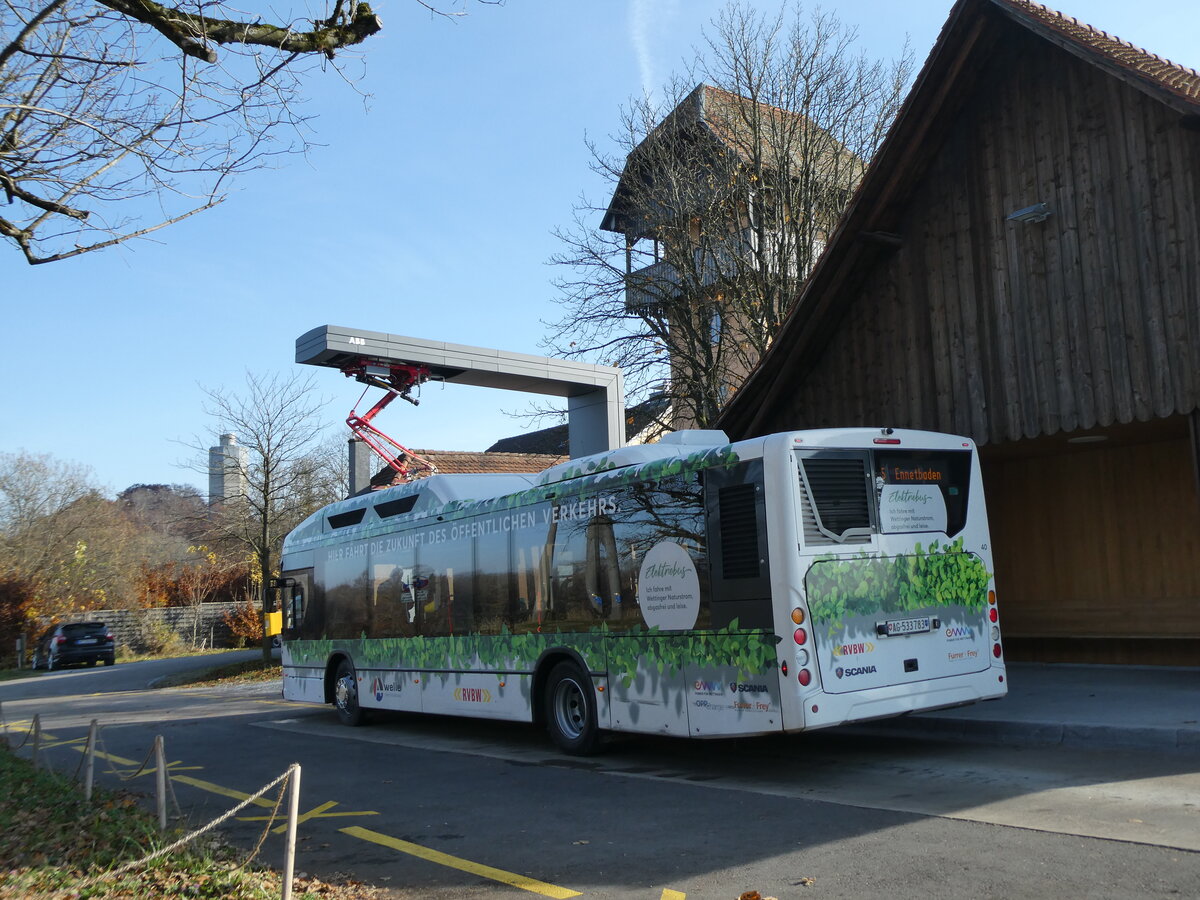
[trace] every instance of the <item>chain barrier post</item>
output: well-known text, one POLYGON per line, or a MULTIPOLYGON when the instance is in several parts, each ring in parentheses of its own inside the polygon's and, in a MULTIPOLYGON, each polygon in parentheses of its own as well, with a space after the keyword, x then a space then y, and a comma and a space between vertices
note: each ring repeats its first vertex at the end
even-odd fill
POLYGON ((11 743, 9 739, 7 723, 3 714, 3 703, 0 701, 0 729, 2 729, 3 737, 2 736, 3 746, 7 749, 11 749, 11 743))
POLYGON ((166 784, 166 768, 162 734, 155 737, 154 750, 156 761, 156 789, 157 807, 160 831, 165 833, 167 829, 166 784))
POLYGON ((85 776, 84 783, 85 801, 90 802, 92 797, 94 781, 94 769, 98 723, 98 719, 91 719, 85 752, 85 776))
POLYGON ((299 804, 300 796, 300 781, 301 769, 299 763, 292 763, 290 775, 290 788, 285 853, 285 859, 282 892, 282 900, 291 900, 299 804))
POLYGON ((41 731, 40 714, 35 714, 32 721, 32 760, 35 771, 40 768, 40 761, 39 757, 41 738, 41 731))

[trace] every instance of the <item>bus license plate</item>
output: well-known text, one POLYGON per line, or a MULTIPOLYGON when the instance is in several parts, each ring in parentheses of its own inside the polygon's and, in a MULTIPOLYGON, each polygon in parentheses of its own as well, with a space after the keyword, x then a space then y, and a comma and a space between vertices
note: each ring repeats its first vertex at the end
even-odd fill
POLYGON ((890 636, 923 633, 931 631, 931 619, 927 617, 893 620, 885 621, 886 634, 890 636))

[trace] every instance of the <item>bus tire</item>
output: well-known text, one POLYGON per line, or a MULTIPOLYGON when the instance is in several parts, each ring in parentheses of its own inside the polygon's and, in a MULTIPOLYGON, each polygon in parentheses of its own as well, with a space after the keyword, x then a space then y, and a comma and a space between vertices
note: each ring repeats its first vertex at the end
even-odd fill
POLYGON ((353 664, 347 659, 342 659, 338 665, 334 681, 333 702, 339 721, 344 725, 354 727, 364 724, 366 718, 365 713, 358 701, 358 690, 356 673, 353 664))
POLYGON ((545 719, 551 738, 562 751, 571 755, 589 755, 597 749, 600 737, 594 690, 590 678, 573 662, 560 662, 550 673, 544 696, 544 707, 545 719))

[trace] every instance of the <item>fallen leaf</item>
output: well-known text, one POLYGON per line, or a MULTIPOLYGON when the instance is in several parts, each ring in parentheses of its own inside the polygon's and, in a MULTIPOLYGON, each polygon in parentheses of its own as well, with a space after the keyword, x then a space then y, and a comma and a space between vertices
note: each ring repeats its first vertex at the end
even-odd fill
POLYGON ((744 892, 739 896, 738 900, 763 900, 762 896, 758 890, 749 890, 744 892))

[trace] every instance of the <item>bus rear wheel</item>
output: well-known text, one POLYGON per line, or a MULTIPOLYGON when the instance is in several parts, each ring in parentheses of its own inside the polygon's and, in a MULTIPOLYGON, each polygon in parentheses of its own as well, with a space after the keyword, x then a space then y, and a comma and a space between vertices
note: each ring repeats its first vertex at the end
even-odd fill
POLYGON ((572 662, 561 662, 551 671, 544 696, 545 719, 552 739, 563 752, 573 755, 589 755, 597 749, 599 742, 599 729, 594 690, 590 678, 572 662))
POLYGON ((336 672, 334 684, 334 705, 339 720, 342 724, 353 727, 362 725, 365 721, 365 712, 359 704, 356 672, 352 663, 346 658, 339 662, 336 672))

